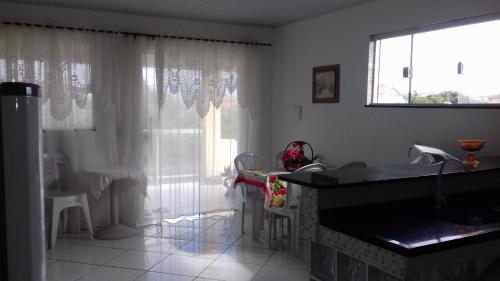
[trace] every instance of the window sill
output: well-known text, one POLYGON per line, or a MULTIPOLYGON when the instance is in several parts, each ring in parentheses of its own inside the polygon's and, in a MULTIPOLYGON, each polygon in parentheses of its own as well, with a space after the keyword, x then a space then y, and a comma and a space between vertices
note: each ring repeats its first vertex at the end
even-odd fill
POLYGON ((457 109, 500 109, 500 104, 455 104, 451 105, 443 104, 368 104, 364 107, 383 108, 434 108, 457 109))

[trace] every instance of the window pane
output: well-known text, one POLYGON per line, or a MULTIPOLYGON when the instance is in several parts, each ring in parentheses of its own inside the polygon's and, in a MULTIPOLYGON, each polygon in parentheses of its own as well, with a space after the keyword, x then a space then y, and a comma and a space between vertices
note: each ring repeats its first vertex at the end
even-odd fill
POLYGON ((477 104, 500 103, 500 85, 497 81, 500 74, 499 66, 500 62, 500 37, 491 35, 500 33, 500 20, 491 22, 481 23, 416 34, 414 38, 412 93, 412 103, 421 104, 477 104))
POLYGON ((444 104, 500 104, 500 85, 497 81, 500 76, 500 35, 500 20, 492 20, 466 25, 440 29, 373 41, 370 44, 370 55, 368 84, 368 102, 380 103, 444 104), (403 68, 411 65, 409 78, 402 78, 403 68))
POLYGON ((373 98, 373 103, 408 103, 409 83, 409 79, 404 77, 403 76, 403 68, 410 66, 411 48, 411 35, 403 36, 390 38, 377 41, 375 62, 374 89, 375 94, 373 98))
POLYGON ((457 104, 458 100, 462 98, 460 81, 461 75, 457 73, 458 64, 461 60, 461 56, 462 52, 461 43, 463 39, 460 28, 451 28, 441 30, 415 34, 414 37, 413 65, 412 92, 411 103, 420 104, 457 104))
POLYGON ((470 103, 475 104, 479 103, 488 104, 500 104, 500 85, 499 81, 500 73, 500 35, 500 20, 461 27, 461 48, 462 52, 459 59, 463 62, 463 73, 460 77, 460 85, 463 96, 463 100, 459 100, 459 103, 470 103))

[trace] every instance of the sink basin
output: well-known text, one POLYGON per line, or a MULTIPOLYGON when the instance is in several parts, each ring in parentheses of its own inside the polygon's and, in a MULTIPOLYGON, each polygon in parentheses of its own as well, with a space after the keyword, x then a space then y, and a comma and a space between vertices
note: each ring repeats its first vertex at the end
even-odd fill
POLYGON ((477 226, 491 224, 500 223, 500 212, 493 210, 477 208, 445 208, 440 210, 438 214, 441 220, 452 223, 460 225, 471 226, 477 226))

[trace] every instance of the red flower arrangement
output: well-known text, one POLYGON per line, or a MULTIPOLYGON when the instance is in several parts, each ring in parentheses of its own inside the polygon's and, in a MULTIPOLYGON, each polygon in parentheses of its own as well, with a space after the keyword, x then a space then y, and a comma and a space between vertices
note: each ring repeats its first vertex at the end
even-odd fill
POLYGON ((293 171, 302 166, 312 163, 313 157, 314 159, 313 150, 310 144, 304 141, 294 141, 288 145, 284 151, 283 156, 280 158, 283 162, 285 169, 289 171, 293 171), (310 159, 305 154, 304 149, 307 144, 310 150, 310 159))

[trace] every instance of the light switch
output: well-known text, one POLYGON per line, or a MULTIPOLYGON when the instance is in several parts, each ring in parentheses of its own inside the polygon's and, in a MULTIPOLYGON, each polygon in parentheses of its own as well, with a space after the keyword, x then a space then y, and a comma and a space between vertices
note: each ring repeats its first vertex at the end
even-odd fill
POLYGON ((293 105, 294 110, 297 117, 297 121, 301 121, 302 119, 302 106, 300 105, 293 105))

